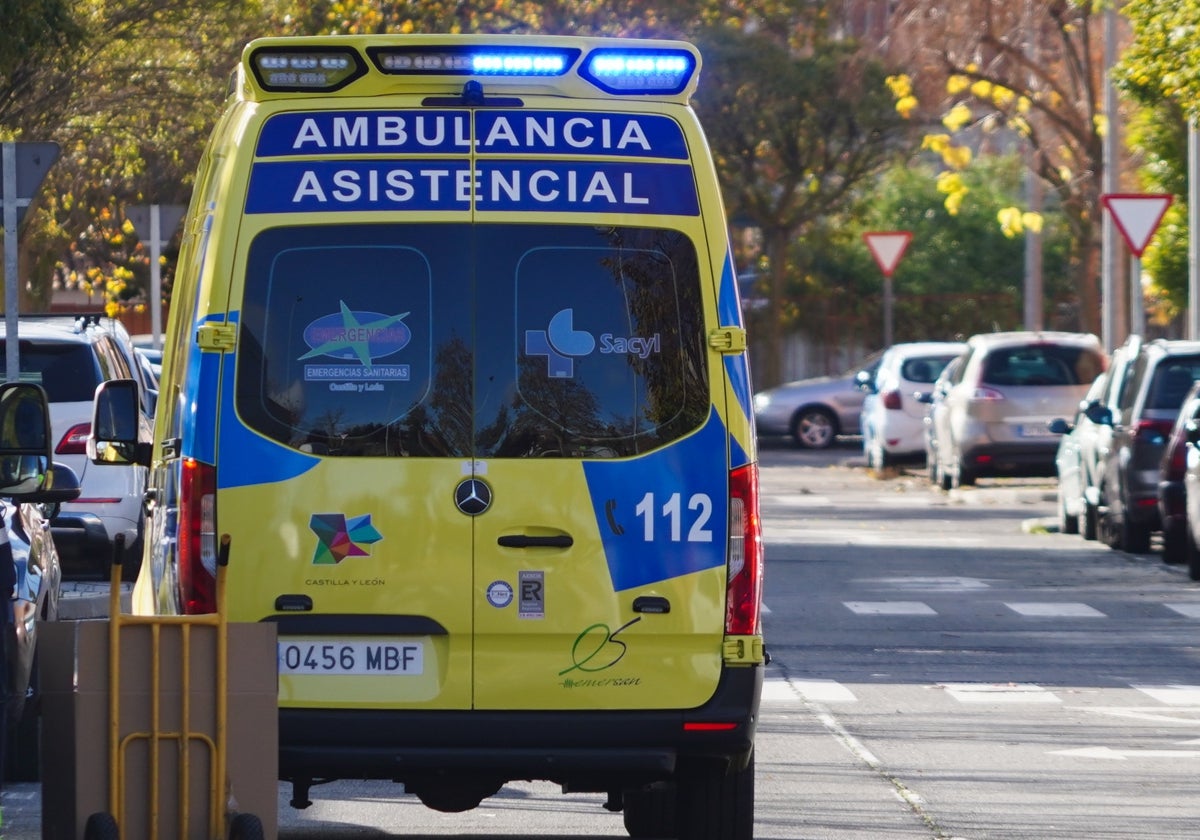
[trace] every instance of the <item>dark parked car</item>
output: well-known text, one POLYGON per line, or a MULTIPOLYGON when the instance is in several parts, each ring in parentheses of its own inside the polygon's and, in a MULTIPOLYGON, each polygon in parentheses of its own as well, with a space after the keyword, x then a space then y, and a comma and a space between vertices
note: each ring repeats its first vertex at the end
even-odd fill
POLYGON ((1173 564, 1186 562, 1188 558, 1185 475, 1187 464, 1188 434, 1200 418, 1200 382, 1196 382, 1185 397, 1175 424, 1169 436, 1160 466, 1158 490, 1158 503, 1163 539, 1163 561, 1173 564))
POLYGON ((1152 534, 1162 528, 1158 502, 1160 467, 1168 437, 1174 427, 1185 397, 1200 373, 1200 342, 1157 339, 1142 345, 1127 375, 1127 381, 1115 410, 1105 406, 1093 419, 1111 426, 1112 434, 1101 473, 1099 530, 1101 538, 1112 547, 1135 553, 1149 552, 1152 534))
POLYGON ((36 385, 20 383, 0 383, 0 517, 4 521, 0 537, 0 591, 6 594, 0 627, 4 657, 3 681, 0 685, 0 721, 0 765, 7 780, 30 781, 38 779, 38 705, 36 663, 38 629, 42 622, 56 620, 62 572, 48 522, 58 504, 79 496, 79 483, 70 467, 51 463, 51 439, 48 407, 44 391, 36 385))

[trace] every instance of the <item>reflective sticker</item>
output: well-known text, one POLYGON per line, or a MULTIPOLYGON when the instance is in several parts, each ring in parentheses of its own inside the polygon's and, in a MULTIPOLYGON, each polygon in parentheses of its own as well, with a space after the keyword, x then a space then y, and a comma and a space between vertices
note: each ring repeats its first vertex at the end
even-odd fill
POLYGON ((513 587, 507 582, 502 580, 498 580, 491 583, 488 587, 486 596, 489 603, 493 606, 499 608, 507 607, 513 600, 514 592, 513 587))

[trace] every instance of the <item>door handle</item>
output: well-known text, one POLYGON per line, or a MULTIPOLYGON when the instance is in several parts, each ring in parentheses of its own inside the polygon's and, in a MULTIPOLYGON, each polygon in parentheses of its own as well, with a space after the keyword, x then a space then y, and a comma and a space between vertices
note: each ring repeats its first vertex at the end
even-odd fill
POLYGON ((569 535, 536 536, 518 535, 501 535, 496 542, 502 547, 523 548, 537 547, 568 548, 573 545, 573 538, 569 535))

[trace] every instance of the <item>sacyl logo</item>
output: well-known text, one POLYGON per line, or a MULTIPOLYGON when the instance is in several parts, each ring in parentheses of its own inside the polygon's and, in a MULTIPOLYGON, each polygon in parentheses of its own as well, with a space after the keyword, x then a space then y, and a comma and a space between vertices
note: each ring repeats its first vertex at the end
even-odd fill
MULTIPOLYGON (((574 374, 574 357, 586 356, 597 350, 597 340, 590 332, 574 329, 572 308, 559 310, 551 319, 546 330, 527 330, 525 334, 525 352, 529 355, 542 355, 547 357, 547 375, 551 378, 571 378, 574 374)), ((643 359, 648 358, 651 354, 661 352, 661 336, 657 333, 648 337, 621 337, 609 332, 600 334, 598 353, 603 354, 633 355, 643 359)))

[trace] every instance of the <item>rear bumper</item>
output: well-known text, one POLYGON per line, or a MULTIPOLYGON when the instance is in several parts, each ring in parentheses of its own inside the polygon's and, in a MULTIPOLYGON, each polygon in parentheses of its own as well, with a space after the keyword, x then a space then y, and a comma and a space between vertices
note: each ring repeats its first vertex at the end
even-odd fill
POLYGON ((1042 443, 1027 442, 979 444, 964 449, 961 456, 961 465, 976 475, 1052 476, 1057 474, 1056 458, 1058 447, 1057 439, 1042 443))
POLYGON ((351 778, 418 782, 433 775, 484 777, 500 782, 523 779, 549 780, 579 790, 605 790, 642 785, 669 778, 691 761, 718 758, 740 767, 750 756, 757 726, 763 667, 727 668, 711 701, 693 710, 564 712, 546 711, 429 711, 280 709, 279 779, 287 780, 351 778), (684 730, 687 723, 733 722, 734 728, 720 731, 684 730))
MULTIPOLYGON (((72 581, 85 580, 110 580, 113 557, 113 544, 103 520, 94 513, 61 511, 51 522, 51 531, 60 560, 64 580, 72 581)), ((134 573, 140 562, 141 540, 140 535, 128 541, 122 563, 134 573)))

